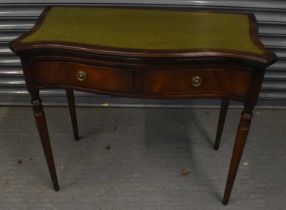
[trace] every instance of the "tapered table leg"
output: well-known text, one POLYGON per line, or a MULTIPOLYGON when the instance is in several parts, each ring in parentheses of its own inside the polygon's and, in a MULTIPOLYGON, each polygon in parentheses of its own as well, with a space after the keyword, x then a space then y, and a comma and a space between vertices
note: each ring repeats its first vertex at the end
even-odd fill
POLYGON ((39 135, 40 135, 41 142, 44 152, 48 167, 51 179, 52 179, 53 184, 55 191, 59 191, 59 186, 57 177, 56 172, 53 155, 50 141, 46 122, 45 114, 42 107, 40 99, 33 99, 32 102, 34 116, 36 123, 39 135))
POLYGON ((227 112, 228 110, 229 100, 224 98, 223 98, 221 102, 221 105, 219 118, 217 130, 215 142, 214 147, 214 148, 216 151, 219 147, 220 143, 222 134, 225 121, 227 112))
POLYGON ((74 137, 77 140, 79 140, 78 123, 77 125, 76 109, 75 106, 74 94, 73 90, 69 89, 66 89, 67 101, 68 101, 69 109, 72 125, 74 137))
POLYGON ((232 157, 229 170, 227 181, 224 194, 223 203, 225 205, 227 205, 232 189, 241 158, 246 141, 249 130, 250 125, 252 116, 252 114, 244 111, 242 113, 239 125, 236 136, 236 138, 233 150, 232 157))

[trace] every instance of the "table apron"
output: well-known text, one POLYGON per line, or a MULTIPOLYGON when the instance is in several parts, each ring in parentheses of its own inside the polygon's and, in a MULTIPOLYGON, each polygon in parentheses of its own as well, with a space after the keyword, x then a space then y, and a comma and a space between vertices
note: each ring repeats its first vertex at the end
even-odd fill
POLYGON ((252 73, 249 69, 239 68, 234 66, 212 67, 182 66, 167 68, 165 66, 137 68, 114 68, 76 63, 57 61, 38 61, 31 63, 31 67, 25 69, 28 71, 33 71, 29 73, 33 78, 35 88, 41 89, 44 88, 70 88, 78 90, 93 92, 101 94, 125 96, 130 97, 161 98, 206 98, 225 97, 242 100, 246 97, 251 83, 251 77, 252 73))

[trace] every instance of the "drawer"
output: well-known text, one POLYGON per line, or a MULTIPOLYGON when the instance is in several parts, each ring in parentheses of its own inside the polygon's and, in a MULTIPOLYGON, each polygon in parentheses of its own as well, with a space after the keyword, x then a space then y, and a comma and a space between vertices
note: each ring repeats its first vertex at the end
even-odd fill
POLYGON ((237 69, 227 69, 205 68, 200 69, 160 69, 148 70, 143 73, 142 78, 142 90, 145 94, 158 95, 169 95, 178 96, 182 95, 189 96, 191 95, 212 96, 232 95, 236 97, 244 97, 247 93, 250 81, 251 75, 251 71, 247 70, 237 69))
POLYGON ((76 87, 91 90, 106 91, 113 92, 117 92, 132 93, 134 89, 133 80, 133 74, 131 70, 121 69, 114 69, 89 65, 72 63, 67 62, 47 61, 39 61, 34 63, 34 71, 35 81, 37 81, 37 85, 41 87, 51 86, 60 87, 76 87))

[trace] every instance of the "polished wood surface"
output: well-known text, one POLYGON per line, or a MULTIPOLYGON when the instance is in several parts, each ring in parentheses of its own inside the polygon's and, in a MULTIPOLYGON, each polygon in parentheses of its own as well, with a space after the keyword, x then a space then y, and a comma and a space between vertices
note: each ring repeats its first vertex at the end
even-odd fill
POLYGON ((228 203, 230 196, 237 172, 242 155, 243 151, 247 138, 251 121, 252 115, 252 113, 250 113, 243 111, 242 113, 237 132, 234 146, 228 176, 227 180, 224 194, 223 203, 225 205, 228 203))
POLYGON ((162 69, 158 68, 154 69, 149 69, 142 73, 142 90, 143 94, 149 95, 173 95, 174 97, 185 96, 189 97, 194 96, 224 96, 228 95, 235 98, 243 98, 246 96, 248 88, 251 75, 251 72, 246 69, 239 69, 232 67, 228 67, 233 69, 214 68, 200 67, 194 68, 190 66, 185 68, 167 69, 162 69), (196 79, 200 79, 199 84, 194 84, 196 79))
POLYGON ((224 98, 223 98, 221 102, 221 107, 220 112, 218 125, 217 130, 215 141, 214 148, 216 150, 218 150, 220 143, 222 134, 225 121, 227 112, 228 111, 229 101, 228 99, 224 98))
POLYGON ((142 66, 138 72, 138 68, 131 68, 127 69, 121 68, 108 68, 95 65, 88 65, 69 62, 47 61, 34 61, 32 68, 34 71, 33 76, 38 88, 53 87, 60 87, 79 88, 83 90, 109 94, 130 95, 149 98, 159 97, 174 98, 205 97, 218 97, 229 96, 230 98, 243 99, 247 93, 252 71, 246 68, 238 68, 233 66, 199 67, 190 65, 178 68, 176 66, 173 68, 157 65, 157 68, 142 66), (193 81, 196 77, 200 80, 200 84, 194 86, 193 81), (80 79, 79 76, 85 77, 80 79))
POLYGON ((47 127, 45 114, 42 106, 41 101, 38 97, 34 97, 31 102, 33 107, 34 116, 36 123, 41 142, 43 148, 51 178, 52 180, 53 186, 55 191, 59 191, 59 186, 56 171, 55 166, 52 149, 49 136, 48 129, 47 127))
POLYGON ((83 89, 87 89, 103 91, 109 92, 130 93, 134 92, 133 79, 133 74, 131 70, 110 68, 95 66, 74 63, 62 62, 34 62, 33 68, 35 69, 34 76, 38 86, 41 87, 47 87, 52 86, 57 87, 61 86, 70 87, 78 87, 83 89), (80 73, 84 78, 80 79, 80 73))
POLYGON ((75 104, 74 93, 72 89, 66 89, 66 94, 69 107, 70 116, 72 124, 73 131, 75 140, 79 140, 78 124, 77 122, 76 109, 75 104))
MULTIPOLYGON (((253 109, 256 104, 264 74, 265 68, 275 62, 277 56, 264 48, 257 35, 257 24, 253 14, 240 14, 248 18, 247 25, 247 34, 250 38, 250 42, 258 49, 259 53, 251 51, 236 50, 224 48, 207 48, 202 43, 202 48, 176 49, 138 49, 122 48, 107 46, 98 46, 96 42, 87 44, 45 39, 36 41, 23 42, 24 39, 28 39, 45 27, 45 20, 51 9, 49 8, 44 11, 36 25, 31 31, 18 38, 11 43, 11 48, 21 59, 25 77, 27 89, 31 95, 35 118, 55 191, 59 189, 51 147, 44 113, 39 95, 39 89, 56 88, 62 88, 66 90, 75 140, 79 138, 73 90, 78 90, 117 96, 166 99, 215 98, 220 98, 222 102, 214 148, 218 150, 228 107, 229 100, 237 100, 243 102, 244 106, 237 132, 223 200, 223 205, 228 203, 249 130, 253 109)), ((159 9, 172 15, 182 12, 188 14, 194 10, 180 9, 175 10, 169 9, 159 9)), ((207 20, 215 14, 221 14, 208 11, 200 12, 196 10, 195 14, 205 14, 207 20)), ((228 38, 222 34, 221 40, 226 40, 219 46, 226 46, 228 38)), ((149 7, 150 11, 143 8, 145 12, 159 11, 149 7)), ((235 29, 236 25, 228 25, 228 30, 235 29)), ((169 46, 162 43, 155 43, 154 46, 169 46)), ((203 34, 205 38, 209 36, 210 40, 213 33, 203 34)), ((144 34, 138 34, 138 39, 145 39, 144 34)), ((187 19, 176 20, 179 25, 187 19)), ((161 31, 162 40, 168 36, 161 31)), ((187 46, 196 41, 192 39, 187 46)), ((176 34, 182 34, 179 29, 176 34)), ((134 12, 131 7, 128 11, 134 12)), ((107 30, 116 30, 112 27, 107 30)), ((85 22, 80 22, 85 27, 85 22)), ((59 31, 60 34, 66 31, 59 31)), ((237 38, 233 34, 233 39, 237 38)))

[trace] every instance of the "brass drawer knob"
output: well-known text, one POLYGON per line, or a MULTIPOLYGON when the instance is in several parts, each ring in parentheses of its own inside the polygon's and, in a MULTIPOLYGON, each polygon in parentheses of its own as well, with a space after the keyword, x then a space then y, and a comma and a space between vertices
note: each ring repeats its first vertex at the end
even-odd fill
POLYGON ((202 80, 200 76, 193 76, 192 79, 192 85, 195 87, 197 87, 201 85, 202 81, 202 80))
POLYGON ((87 78, 87 73, 83 71, 77 71, 76 76, 77 80, 83 82, 81 81, 85 81, 87 78))

